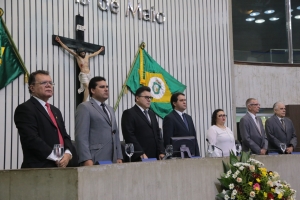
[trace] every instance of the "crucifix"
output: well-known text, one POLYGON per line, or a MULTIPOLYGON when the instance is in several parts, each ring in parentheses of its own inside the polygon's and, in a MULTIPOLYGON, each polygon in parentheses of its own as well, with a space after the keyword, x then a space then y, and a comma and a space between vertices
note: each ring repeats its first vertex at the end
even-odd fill
POLYGON ((80 99, 84 99, 82 101, 87 101, 89 95, 88 86, 90 78, 89 59, 99 54, 104 56, 104 46, 88 43, 84 42, 84 20, 83 16, 76 15, 76 39, 72 39, 59 36, 56 35, 52 35, 52 44, 62 47, 75 57, 78 67, 75 71, 78 76, 79 81, 76 82, 76 87, 78 87, 78 94, 76 98, 77 106, 81 101, 80 99), (87 55, 86 52, 92 53, 87 55), (83 98, 81 93, 83 92, 83 98), (74 49, 75 51, 71 50, 74 49))

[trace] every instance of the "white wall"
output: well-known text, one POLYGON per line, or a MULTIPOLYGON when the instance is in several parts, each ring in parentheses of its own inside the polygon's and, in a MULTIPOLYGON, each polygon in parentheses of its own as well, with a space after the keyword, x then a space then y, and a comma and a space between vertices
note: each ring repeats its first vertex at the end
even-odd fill
MULTIPOLYGON (((99 56, 91 59, 90 66, 92 75, 100 75, 106 77, 110 86, 110 96, 108 103, 113 106, 116 102, 136 52, 141 41, 146 42, 146 51, 172 75, 187 86, 186 92, 188 107, 187 112, 193 117, 201 150, 204 154, 205 133, 210 124, 212 111, 222 107, 229 116, 233 116, 232 103, 231 71, 232 61, 230 34, 230 19, 231 1, 219 0, 130 0, 136 8, 137 2, 141 2, 143 10, 154 6, 156 12, 164 12, 166 16, 166 23, 160 24, 139 20, 135 17, 125 17, 125 10, 127 6, 127 0, 118 0, 121 9, 118 14, 102 11, 98 8, 96 0, 91 0, 90 5, 75 4, 75 0, 54 0, 50 1, 28 0, 1 0, 0 6, 5 12, 3 17, 29 72, 39 69, 49 70, 54 82, 56 83, 54 96, 49 102, 60 108, 64 117, 68 133, 74 138, 74 119, 75 105, 74 100, 77 89, 74 85, 76 80, 74 58, 60 48, 52 45, 51 36, 55 34, 70 38, 75 38, 75 16, 79 13, 84 16, 84 22, 86 27, 85 36, 85 41, 106 46, 106 56, 99 56)), ((0 104, 3 105, 0 109, 0 137, 0 169, 14 169, 19 167, 22 161, 22 151, 17 132, 13 120, 13 114, 16 106, 30 98, 26 84, 22 83, 25 77, 21 76, 19 78, 0 91, 0 104)), ((123 110, 132 107, 134 103, 134 99, 131 93, 124 95, 116 112, 119 125, 123 110)), ((228 117, 228 126, 232 128, 232 117, 228 117)), ((163 120, 159 119, 160 125, 163 120)))
POLYGON ((300 67, 270 66, 252 65, 248 65, 234 64, 234 79, 235 83, 234 90, 235 94, 233 98, 235 99, 236 103, 236 107, 245 107, 245 101, 250 97, 257 98, 262 108, 272 108, 274 103, 278 101, 283 101, 286 105, 291 104, 300 104, 300 67))

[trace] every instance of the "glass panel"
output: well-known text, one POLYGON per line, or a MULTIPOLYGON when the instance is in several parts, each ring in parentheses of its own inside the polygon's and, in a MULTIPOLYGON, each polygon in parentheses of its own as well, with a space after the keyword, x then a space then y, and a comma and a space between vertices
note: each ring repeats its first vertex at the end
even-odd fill
POLYGON ((293 56, 294 60, 294 63, 300 63, 300 36, 299 38, 300 30, 300 0, 291 0, 292 14, 292 21, 291 19, 292 24, 292 28, 293 46, 294 52, 293 56))
POLYGON ((265 62, 288 63, 288 49, 286 29, 285 10, 285 0, 232 0, 233 35, 234 53, 234 58, 236 61, 259 62, 265 62))

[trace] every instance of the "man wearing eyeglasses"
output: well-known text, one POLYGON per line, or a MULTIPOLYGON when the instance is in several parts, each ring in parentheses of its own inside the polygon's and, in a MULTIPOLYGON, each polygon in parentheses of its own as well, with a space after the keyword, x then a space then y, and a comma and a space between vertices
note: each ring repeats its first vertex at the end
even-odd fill
POLYGON ((285 104, 281 102, 276 102, 273 106, 274 114, 271 118, 267 119, 266 124, 266 131, 268 136, 269 144, 269 151, 274 151, 280 153, 280 154, 284 153, 288 154, 292 153, 294 149, 297 145, 297 138, 294 127, 293 122, 289 119, 285 117, 286 113, 286 111, 285 104), (280 146, 280 143, 284 143, 286 147, 286 148, 283 153, 280 146))
POLYGON ((246 102, 247 112, 245 116, 244 115, 240 121, 239 126, 239 127, 242 140, 242 149, 243 151, 247 151, 251 150, 252 153, 260 155, 265 155, 267 152, 268 146, 268 142, 262 122, 261 118, 255 115, 259 112, 260 106, 257 99, 253 98, 249 98, 246 102))
POLYGON ((136 91, 135 98, 136 105, 131 108, 124 111, 122 117, 121 122, 122 128, 122 132, 126 143, 132 143, 134 146, 134 150, 135 152, 132 157, 132 161, 139 161, 142 159, 153 158, 162 159, 164 156, 164 150, 161 137, 160 136, 160 131, 158 123, 154 112, 149 109, 151 104, 152 97, 150 88, 146 86, 142 86, 136 91))
POLYGON ((79 156, 79 163, 85 166, 91 166, 95 164, 99 164, 100 161, 111 161, 115 163, 122 163, 123 158, 119 136, 119 131, 117 126, 116 119, 113 108, 104 102, 109 98, 109 90, 105 78, 98 76, 90 80, 88 88, 91 99, 89 101, 81 103, 77 108, 75 115, 75 133, 78 156, 79 156))
POLYGON ((31 73, 29 77, 29 93, 31 94, 31 98, 26 102, 21 104, 15 109, 14 120, 19 133, 23 151, 23 162, 21 168, 37 168, 62 167, 66 167, 72 158, 71 150, 73 150, 70 138, 66 131, 62 115, 59 109, 48 103, 49 98, 51 98, 53 94, 53 87, 54 85, 48 71, 39 70, 38 71, 31 73), (53 150, 54 144, 60 144, 64 146, 64 153, 62 159, 55 157, 53 150))
MULTIPOLYGON (((164 143, 165 147, 170 144, 170 140, 172 136, 173 137, 194 136, 196 139, 196 133, 193 121, 190 115, 189 115, 183 112, 186 110, 186 99, 184 94, 179 92, 178 93, 174 93, 171 97, 170 102, 172 106, 173 110, 173 111, 166 116, 163 120, 163 133, 164 143)), ((195 156, 200 156, 198 142, 196 142, 195 147, 195 156)))

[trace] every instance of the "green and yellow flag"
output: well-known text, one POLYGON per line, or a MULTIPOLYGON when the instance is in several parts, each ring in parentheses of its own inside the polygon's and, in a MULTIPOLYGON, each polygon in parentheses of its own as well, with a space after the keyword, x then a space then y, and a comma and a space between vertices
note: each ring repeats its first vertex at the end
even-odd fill
POLYGON ((131 72, 127 80, 126 84, 134 94, 137 89, 143 85, 151 88, 151 93, 153 97, 153 100, 151 104, 151 108, 156 114, 162 118, 164 118, 167 114, 171 112, 172 108, 170 101, 171 95, 176 92, 183 92, 187 87, 181 83, 173 77, 160 66, 144 49, 144 45, 141 45, 139 52, 134 63, 133 62, 133 67, 131 72))
POLYGON ((23 73, 25 74, 25 80, 27 76, 28 78, 28 73, 22 60, 18 52, 8 31, 2 18, 3 12, 4 11, 0 8, 0 40, 0 89, 4 88, 6 86, 23 73))

